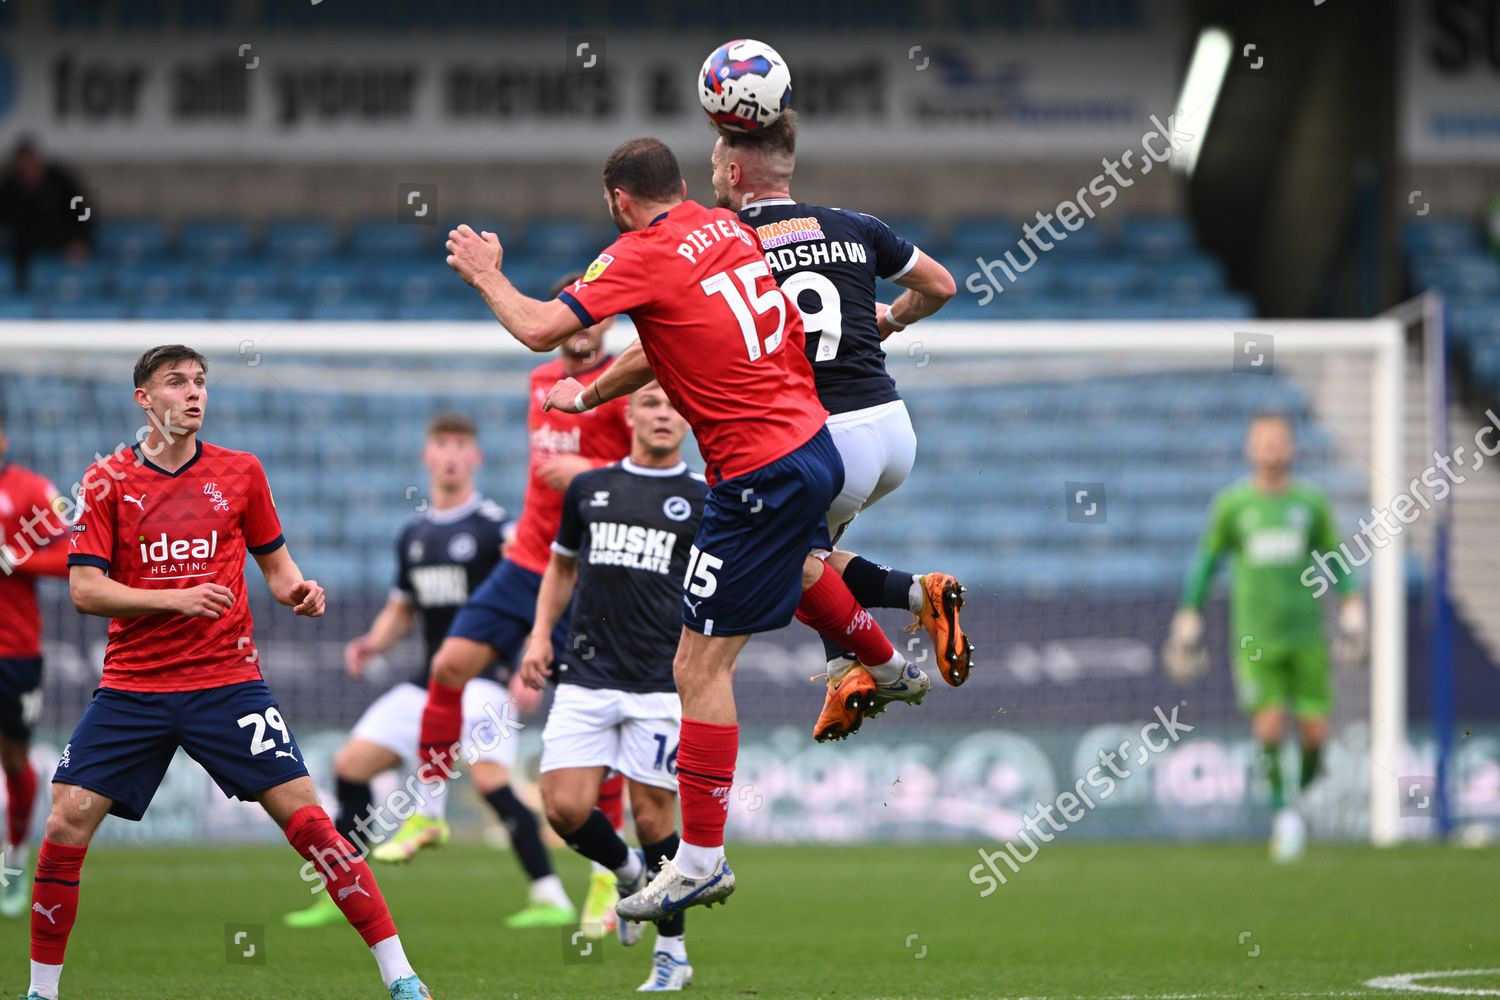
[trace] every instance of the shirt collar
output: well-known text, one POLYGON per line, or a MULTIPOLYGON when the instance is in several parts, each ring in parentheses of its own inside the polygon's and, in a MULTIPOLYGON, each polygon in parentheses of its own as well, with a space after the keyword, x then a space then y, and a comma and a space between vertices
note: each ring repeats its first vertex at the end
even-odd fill
POLYGON ((672 467, 664 468, 646 467, 636 464, 627 457, 621 461, 622 468, 629 473, 639 476, 665 478, 680 475, 688 469, 685 461, 681 461, 672 467))

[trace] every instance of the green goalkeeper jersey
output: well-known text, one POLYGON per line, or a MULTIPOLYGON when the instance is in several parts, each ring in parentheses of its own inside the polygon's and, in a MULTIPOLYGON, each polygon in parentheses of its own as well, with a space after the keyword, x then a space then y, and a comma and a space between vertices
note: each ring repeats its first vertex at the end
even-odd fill
MULTIPOLYGON (((1232 560, 1230 625, 1233 640, 1250 635, 1260 647, 1284 648, 1322 643, 1322 614, 1313 588, 1303 584, 1302 575, 1313 564, 1312 553, 1335 551, 1340 545, 1328 500, 1320 490, 1296 480, 1280 493, 1263 493, 1248 479, 1220 491, 1212 504, 1209 522, 1186 581, 1181 604, 1200 610, 1219 561, 1226 555, 1232 560)), ((1344 575, 1335 581, 1342 593, 1353 592, 1353 578, 1344 575)))

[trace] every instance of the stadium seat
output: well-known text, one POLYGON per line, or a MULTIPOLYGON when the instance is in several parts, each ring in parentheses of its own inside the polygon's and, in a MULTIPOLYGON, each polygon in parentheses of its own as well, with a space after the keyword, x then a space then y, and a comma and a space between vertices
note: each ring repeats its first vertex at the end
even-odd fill
POLYGON ((309 310, 307 318, 314 321, 342 322, 355 321, 369 322, 390 318, 391 309, 384 302, 366 301, 343 301, 328 303, 314 303, 309 310))
POLYGON ((54 302, 46 307, 46 317, 52 320, 119 321, 129 318, 131 310, 128 303, 123 300, 104 298, 91 298, 91 299, 54 302))
POLYGON ((112 269, 104 263, 90 262, 76 265, 55 257, 48 257, 33 261, 30 271, 31 294, 48 301, 72 301, 109 294, 113 287, 112 269))
POLYGON ((188 258, 208 263, 218 263, 233 257, 241 257, 248 253, 251 247, 250 229, 241 221, 196 221, 183 224, 179 232, 179 251, 188 258))
POLYGON ((31 297, 8 296, 0 300, 0 319, 9 320, 31 320, 41 318, 41 305, 39 300, 31 297))
POLYGON ((1449 254, 1482 249, 1483 244, 1479 227, 1473 218, 1448 218, 1444 219, 1427 219, 1409 222, 1405 230, 1406 246, 1413 257, 1423 257, 1435 254, 1449 254))
POLYGON ((132 318, 143 321, 152 320, 208 320, 216 317, 217 309, 209 300, 195 298, 176 297, 170 299, 155 301, 137 301, 133 309, 132 318))
POLYGON ((1154 259, 1160 259, 1192 251, 1196 245, 1191 223, 1185 216, 1138 216, 1125 219, 1120 231, 1120 244, 1122 252, 1154 259))
POLYGON ((102 254, 121 261, 132 261, 165 252, 167 243, 165 226, 159 221, 151 220, 100 221, 96 235, 96 249, 102 254))
POLYGON ((424 254, 441 258, 442 246, 447 230, 439 232, 437 227, 406 223, 372 220, 359 223, 352 228, 349 244, 349 253, 363 257, 414 256, 424 254))
POLYGON ((264 253, 280 261, 303 262, 324 258, 333 253, 337 246, 337 234, 331 223, 316 221, 282 221, 269 224, 265 230, 264 253))
POLYGON ((297 304, 287 300, 269 300, 229 302, 222 311, 221 318, 226 321, 267 322, 283 321, 301 318, 302 313, 297 304))

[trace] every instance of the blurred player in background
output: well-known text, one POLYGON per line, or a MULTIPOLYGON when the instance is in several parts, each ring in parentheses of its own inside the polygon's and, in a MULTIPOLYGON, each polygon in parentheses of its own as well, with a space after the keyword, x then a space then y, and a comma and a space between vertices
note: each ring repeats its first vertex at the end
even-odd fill
POLYGON ((6 875, 0 879, 0 915, 13 919, 25 912, 29 894, 27 880, 16 872, 28 866, 27 837, 37 789, 37 776, 29 760, 31 733, 42 708, 42 671, 41 622, 35 584, 39 576, 68 576, 63 512, 67 503, 44 476, 7 461, 9 442, 0 418, 0 764, 6 779, 6 834, 3 859, 6 875))
MULTIPOLYGON (((563 493, 576 474, 623 458, 631 448, 624 401, 581 416, 542 410, 547 389, 562 377, 594 381, 616 361, 602 352, 603 339, 612 321, 607 319, 574 332, 561 343, 561 356, 538 367, 531 373, 529 402, 530 464, 524 508, 506 555, 459 611, 434 657, 419 733, 422 760, 440 765, 429 773, 441 778, 461 736, 466 685, 498 659, 518 671, 524 642, 532 627, 537 595, 561 514, 563 493)), ((491 801, 503 818, 519 859, 531 880, 531 905, 508 920, 508 927, 562 926, 579 918, 551 865, 535 816, 506 784, 491 801)), ((535 704, 536 696, 517 682, 512 691, 527 698, 526 709, 535 704)), ((566 640, 566 622, 557 623, 558 647, 566 640)), ((598 893, 591 889, 592 901, 598 909, 598 893)))
POLYGON ((684 828, 679 851, 645 889, 619 902, 620 917, 639 921, 663 919, 689 906, 717 903, 733 892, 735 879, 723 853, 723 830, 739 742, 732 679, 735 660, 751 634, 779 629, 795 615, 823 634, 837 634, 859 657, 818 729, 827 737, 848 733, 874 704, 876 684, 899 680, 909 665, 839 578, 811 553, 831 548, 825 513, 843 486, 842 462, 829 436, 804 348, 801 317, 771 277, 756 237, 731 213, 685 200, 686 186, 672 150, 652 137, 622 143, 605 161, 603 193, 621 236, 594 260, 582 278, 548 302, 525 297, 502 274, 503 250, 495 236, 462 226, 448 234, 449 264, 482 295, 513 337, 535 351, 548 350, 608 315, 629 314, 640 336, 610 369, 588 383, 565 377, 547 393, 546 407, 574 413, 590 412, 655 380, 694 430, 712 486, 683 580, 683 626, 673 670, 684 714, 679 741, 679 779, 684 828))
MULTIPOLYGON (((398 644, 419 621, 424 645, 423 665, 409 680, 394 686, 367 708, 334 760, 338 805, 334 826, 349 840, 366 848, 371 835, 372 801, 370 782, 377 774, 401 766, 406 774, 417 770, 417 743, 431 662, 457 612, 500 561, 505 534, 512 524, 503 508, 479 494, 474 481, 482 460, 475 423, 465 415, 441 414, 429 424, 422 460, 429 474, 424 510, 406 523, 396 542, 397 576, 388 602, 367 631, 344 648, 349 675, 361 677, 372 658, 398 644)), ((476 788, 505 823, 513 794, 507 787, 518 741, 503 723, 511 717, 511 695, 491 677, 475 678, 464 691, 464 753, 476 788)), ((445 844, 449 838, 446 814, 447 781, 423 781, 415 809, 396 835, 373 849, 372 856, 381 861, 407 861, 423 846, 445 844)), ((286 915, 283 922, 292 927, 315 927, 343 919, 326 893, 307 909, 286 915)))
MULTIPOLYGON (((550 825, 577 851, 615 874, 623 896, 640 890, 662 860, 676 854, 677 741, 682 712, 671 669, 680 627, 681 585, 707 490, 703 477, 690 472, 680 453, 688 425, 654 382, 630 395, 627 413, 634 435, 631 455, 622 462, 577 476, 566 494, 561 522, 538 600, 536 619, 523 659, 523 679, 539 691, 558 660, 557 691, 543 735, 541 788, 550 825), (595 802, 602 779, 612 771, 626 776, 641 850, 630 850, 595 802), (550 635, 572 600, 569 643, 555 651, 550 635)), ((678 991, 693 980, 684 941, 684 915, 679 913, 658 923, 652 970, 641 991, 678 991)), ((644 925, 621 919, 619 937, 626 946, 638 943, 644 925)))
MULTIPOLYGON (((908 412, 885 365, 883 339, 938 311, 957 291, 950 272, 878 219, 861 213, 796 202, 789 194, 795 166, 797 113, 787 109, 771 126, 746 133, 721 129, 712 154, 713 186, 718 206, 738 211, 741 220, 759 235, 769 268, 786 295, 799 307, 807 335, 806 349, 822 404, 830 413, 827 425, 845 466, 844 486, 827 514, 835 544, 856 515, 899 487, 910 474, 916 455, 916 437, 908 412), (876 301, 876 278, 887 279, 906 288, 890 307, 876 301)), ((927 629, 943 677, 953 687, 964 683, 971 665, 972 646, 958 623, 964 588, 948 573, 914 574, 879 565, 846 550, 836 550, 827 559, 863 607, 903 608, 918 617, 913 626, 927 629)), ((825 638, 830 696, 857 660, 834 640, 825 638)))
POLYGON ((94 463, 83 478, 69 559, 71 593, 78 612, 111 618, 102 681, 65 747, 53 780, 53 803, 37 865, 31 926, 32 978, 27 1000, 56 1000, 66 944, 78 914, 79 884, 88 843, 107 814, 141 820, 179 745, 201 764, 226 795, 260 802, 371 949, 392 1000, 416 1000, 432 996, 408 964, 390 914, 371 870, 325 814, 291 731, 261 674, 244 578, 245 554, 253 554, 274 599, 300 616, 322 617, 326 603, 322 587, 303 576, 289 555, 263 467, 254 455, 199 442, 207 401, 206 360, 191 348, 173 345, 149 349, 135 365, 135 402, 151 415, 152 430, 140 444, 94 463))
MULTIPOLYGON (((1330 504, 1322 491, 1291 476, 1295 449, 1292 423, 1284 414, 1266 413, 1251 420, 1244 450, 1253 470, 1249 479, 1223 490, 1212 503, 1208 525, 1187 578, 1163 656, 1170 672, 1180 683, 1194 679, 1206 666, 1201 611, 1218 563, 1225 555, 1232 558, 1229 649, 1241 708, 1249 715, 1276 813, 1270 847, 1273 859, 1286 862, 1300 856, 1306 843, 1305 821, 1298 810, 1288 804, 1280 762, 1287 704, 1296 716, 1301 750, 1298 787, 1304 791, 1319 773, 1333 701, 1319 596, 1301 580, 1314 552, 1336 551, 1340 545, 1330 504)), ((1342 598, 1339 616, 1339 659, 1347 661, 1363 660, 1366 644, 1366 611, 1351 574, 1344 573, 1335 580, 1342 598)))

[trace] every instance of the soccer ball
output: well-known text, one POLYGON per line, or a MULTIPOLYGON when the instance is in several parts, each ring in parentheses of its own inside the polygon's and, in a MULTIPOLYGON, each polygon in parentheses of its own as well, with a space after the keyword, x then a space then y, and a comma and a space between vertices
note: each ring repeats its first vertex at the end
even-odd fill
POLYGON ((718 125, 735 132, 749 132, 768 126, 777 120, 788 105, 792 90, 789 70, 780 55, 769 45, 752 39, 741 39, 726 43, 713 51, 703 65, 699 80, 699 97, 703 108, 718 125))

